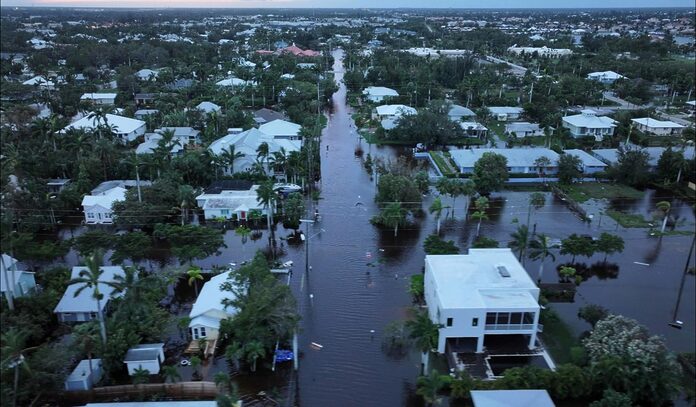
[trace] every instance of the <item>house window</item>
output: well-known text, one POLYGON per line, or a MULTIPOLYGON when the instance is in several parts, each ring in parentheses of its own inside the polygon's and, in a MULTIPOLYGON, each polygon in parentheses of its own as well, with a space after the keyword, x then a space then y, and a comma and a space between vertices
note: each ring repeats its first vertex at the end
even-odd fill
POLYGON ((229 209, 222 209, 221 212, 222 215, 228 215, 229 213, 229 209))
POLYGON ((206 331, 205 327, 201 327, 200 330, 200 337, 206 337, 206 331))
POLYGON ((477 325, 478 327, 478 318, 473 318, 472 321, 472 326, 476 327, 477 325))
POLYGON ((525 312, 523 318, 524 318, 523 323, 526 324, 533 324, 534 322, 535 314, 530 312, 525 312))
POLYGON ((497 324, 501 324, 505 325, 509 323, 509 313, 498 313, 497 322, 497 324))
POLYGON ((496 313, 487 313, 486 316, 486 325, 492 325, 496 324, 496 313))
POLYGON ((522 317, 522 313, 511 313, 510 316, 510 324, 521 324, 522 317))
POLYGON ((94 213, 87 213, 88 220, 89 219, 94 219, 95 217, 94 213))
POLYGON ((92 319, 96 319, 97 317, 97 313, 93 312, 90 313, 90 318, 92 319))
POLYGON ((453 318, 447 318, 446 322, 446 326, 449 327, 451 327, 453 324, 453 318))

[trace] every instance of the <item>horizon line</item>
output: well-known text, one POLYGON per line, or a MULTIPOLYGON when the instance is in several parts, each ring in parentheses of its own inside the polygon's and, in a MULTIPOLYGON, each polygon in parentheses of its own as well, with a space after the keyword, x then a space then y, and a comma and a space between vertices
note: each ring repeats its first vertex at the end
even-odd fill
POLYGON ((57 9, 108 10, 114 9, 119 10, 125 10, 129 9, 136 10, 224 10, 244 9, 245 10, 255 9, 266 10, 286 10, 290 9, 295 10, 371 10, 568 10, 581 11, 604 10, 633 10, 658 9, 662 10, 669 9, 692 9, 692 6, 638 6, 576 7, 468 7, 397 7, 382 7, 378 8, 364 7, 312 7, 306 6, 300 7, 286 6, 288 7, 268 6, 251 6, 247 7, 243 6, 228 7, 212 6, 178 6, 156 7, 112 6, 82 6, 60 5, 0 5, 0 9, 57 9))

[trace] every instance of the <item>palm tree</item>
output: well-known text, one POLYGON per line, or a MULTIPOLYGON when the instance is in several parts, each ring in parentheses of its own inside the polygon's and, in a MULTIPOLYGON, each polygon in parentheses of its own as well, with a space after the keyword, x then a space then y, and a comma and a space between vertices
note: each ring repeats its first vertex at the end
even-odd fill
POLYGON ((482 220, 488 220, 488 215, 487 217, 486 211, 489 206, 489 200, 485 197, 480 197, 475 201, 475 205, 476 211, 472 215, 473 220, 478 220, 477 230, 476 233, 476 237, 478 237, 480 233, 480 229, 482 220))
POLYGON ((67 131, 65 136, 68 140, 68 148, 75 153, 75 162, 79 162, 80 160, 85 154, 92 146, 92 136, 90 135, 82 129, 71 128, 71 129, 67 131))
POLYGON ((273 232, 271 227, 272 223, 272 218, 274 210, 275 202, 277 201, 278 193, 273 189, 274 184, 272 180, 264 181, 258 188, 256 192, 257 192, 257 201, 262 204, 267 214, 267 220, 268 228, 272 236, 273 232))
POLYGON ((99 322, 102 341, 105 346, 107 341, 106 328, 101 303, 103 296, 99 288, 100 283, 116 288, 113 282, 102 281, 101 276, 103 273, 102 263, 103 265, 103 251, 97 250, 85 259, 86 269, 81 270, 78 277, 70 280, 67 285, 78 284, 83 284, 75 291, 74 296, 76 297, 84 290, 88 288, 92 290, 92 298, 96 299, 97 307, 97 315, 99 322))
POLYGON ((257 359, 265 357, 266 351, 262 343, 258 341, 251 341, 244 346, 244 354, 245 352, 247 362, 251 364, 251 371, 254 372, 256 371, 256 367, 257 359))
POLYGON ((428 376, 420 376, 417 381, 417 394, 423 397, 424 401, 429 405, 439 404, 441 400, 438 394, 442 390, 451 382, 450 376, 442 375, 433 369, 428 376))
POLYGON ((149 370, 138 367, 134 371, 132 375, 132 380, 134 385, 143 384, 148 382, 150 374, 149 370))
POLYGON ((243 225, 241 225, 235 229, 235 234, 239 236, 240 236, 243 246, 243 251, 246 242, 251 231, 249 228, 243 225))
POLYGON ((188 211, 196 205, 195 192, 193 188, 189 185, 181 185, 178 190, 178 200, 182 203, 180 204, 181 214, 181 225, 184 226, 186 220, 189 216, 188 211))
POLYGON ((269 165, 272 169, 274 173, 280 169, 283 173, 287 180, 288 156, 284 147, 282 147, 277 151, 273 152, 273 153, 269 158, 269 165))
POLYGON ((661 228, 661 233, 664 233, 667 223, 669 217, 669 213, 671 209, 671 205, 670 202, 666 201, 661 201, 656 204, 656 208, 661 212, 662 212, 663 220, 661 228))
POLYGON ((202 362, 201 358, 200 357, 193 355, 190 359, 190 364, 192 368, 194 371, 194 375, 200 377, 199 367, 201 366, 202 362))
POLYGON ((93 370, 92 361, 93 347, 95 342, 98 342, 99 338, 98 326, 92 323, 77 325, 73 331, 75 341, 84 351, 88 355, 88 360, 90 375, 92 378, 93 370))
POLYGON ((230 174, 234 174, 234 164, 236 160, 244 157, 245 155, 244 153, 236 151, 236 145, 230 145, 227 149, 223 149, 221 153, 220 158, 223 164, 224 165, 229 167, 230 174))
POLYGON ((155 150, 155 154, 162 156, 167 162, 171 162, 171 155, 172 149, 176 146, 181 146, 181 141, 177 138, 175 138, 175 131, 172 129, 166 129, 160 133, 162 137, 158 142, 155 150))
POLYGON ((401 202, 394 202, 387 205, 382 211, 380 216, 382 222, 385 226, 394 228, 394 236, 396 237, 398 233, 398 229, 399 225, 403 223, 405 219, 406 211, 405 209, 401 207, 401 202))
POLYGON ((128 166, 134 167, 136 176, 136 183, 138 195, 138 201, 142 203, 142 198, 140 184, 139 167, 142 163, 142 161, 137 153, 132 152, 121 161, 128 166))
POLYGON ((27 334, 25 331, 17 330, 14 326, 0 336, 2 345, 1 349, 2 361, 0 367, 4 368, 6 366, 14 369, 14 373, 12 407, 16 406, 19 381, 20 376, 19 371, 20 365, 27 373, 29 369, 23 353, 36 347, 25 348, 27 334))
POLYGON ((445 208, 442 204, 440 197, 437 197, 433 202, 429 208, 429 212, 433 215, 434 213, 437 220, 437 234, 439 235, 440 231, 441 219, 442 210, 445 208))
POLYGON ((115 275, 113 281, 109 283, 114 289, 113 294, 121 293, 127 293, 137 303, 139 302, 140 294, 140 288, 138 284, 138 270, 134 267, 128 266, 124 268, 124 275, 115 275))
POLYGON ((189 286, 194 286, 196 297, 199 295, 198 290, 198 286, 197 281, 205 279, 203 277, 201 268, 197 266, 193 266, 187 270, 188 282, 189 286))
POLYGON ((224 390, 225 388, 229 386, 230 378, 229 374, 228 374, 224 372, 217 372, 213 377, 213 379, 216 385, 220 390, 224 390))
POLYGON ((98 139, 93 145, 93 153, 98 156, 99 160, 102 163, 104 180, 108 180, 107 168, 111 168, 111 164, 112 158, 116 152, 116 150, 113 142, 106 139, 98 139))
POLYGON ((236 370, 239 370, 239 362, 243 355, 244 351, 240 343, 234 340, 230 345, 228 345, 225 351, 225 356, 228 360, 233 362, 236 370))
POLYGON ((180 380, 181 380, 181 376, 176 366, 167 365, 162 367, 161 373, 164 379, 165 383, 168 381, 171 383, 175 383, 180 380))
POLYGON ((529 241, 529 229, 527 225, 520 225, 515 232, 512 233, 511 236, 513 240, 509 242, 508 246, 514 250, 518 251, 518 259, 524 264, 523 256, 527 248, 529 241))
POLYGON ((409 332, 409 337, 420 350, 422 353, 423 367, 423 371, 428 371, 428 366, 429 354, 432 349, 437 348, 438 344, 439 330, 444 325, 432 323, 427 311, 418 310, 412 318, 406 321, 405 325, 409 332))
POLYGON ((550 239, 547 235, 543 234, 539 234, 536 238, 530 242, 530 248, 529 257, 533 260, 540 259, 540 264, 537 279, 538 283, 540 283, 543 275, 544 266, 544 262, 547 257, 550 257, 555 262, 555 255, 550 251, 554 248, 551 244, 550 239))
MULTIPOLYGON (((537 192, 530 194, 527 221, 527 226, 529 226, 531 218, 532 208, 538 209, 544 206, 546 198, 545 198, 544 194, 537 192)), ((546 157, 541 157, 544 158, 546 157)))
POLYGON ((262 142, 257 148, 256 152, 257 154, 257 159, 261 161, 264 164, 269 155, 269 147, 268 143, 264 142, 262 142))

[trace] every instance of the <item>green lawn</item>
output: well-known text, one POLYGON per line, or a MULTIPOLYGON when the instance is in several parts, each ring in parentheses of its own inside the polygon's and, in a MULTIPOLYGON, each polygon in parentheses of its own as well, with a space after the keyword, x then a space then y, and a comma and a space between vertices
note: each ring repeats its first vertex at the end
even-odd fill
POLYGON ((507 141, 507 137, 505 134, 505 123, 501 122, 493 121, 491 121, 487 126, 489 130, 496 134, 501 141, 505 142, 507 141))
POLYGON ((540 322, 544 325, 543 331, 541 337, 547 350, 551 355, 556 365, 571 362, 571 348, 575 347, 580 345, 579 341, 571 329, 558 315, 554 310, 547 305, 547 309, 542 311, 540 318, 540 322))
POLYGON ((607 210, 606 214, 617 222, 623 227, 628 228, 648 228, 654 226, 652 222, 646 219, 640 214, 629 214, 622 212, 614 210, 607 210))
POLYGON ((558 186, 575 201, 581 203, 591 199, 614 199, 619 198, 638 199, 642 197, 644 193, 629 186, 618 184, 596 183, 581 183, 583 184, 563 185, 558 186))
POLYGON ((441 152, 435 151, 430 151, 429 153, 444 176, 450 176, 455 174, 454 168, 450 163, 446 162, 447 158, 443 156, 441 152))

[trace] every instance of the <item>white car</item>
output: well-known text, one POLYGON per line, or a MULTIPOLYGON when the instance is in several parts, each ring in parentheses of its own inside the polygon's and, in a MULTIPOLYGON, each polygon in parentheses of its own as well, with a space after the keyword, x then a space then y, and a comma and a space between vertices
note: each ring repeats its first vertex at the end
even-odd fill
POLYGON ((301 192, 303 188, 295 184, 287 183, 276 183, 273 188, 275 191, 288 194, 290 193, 301 192))

